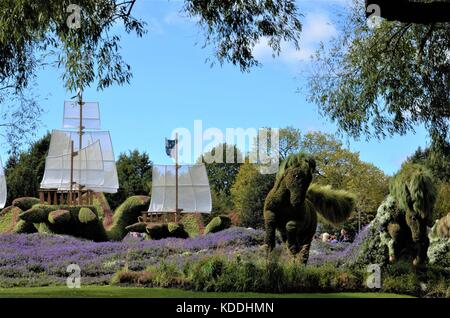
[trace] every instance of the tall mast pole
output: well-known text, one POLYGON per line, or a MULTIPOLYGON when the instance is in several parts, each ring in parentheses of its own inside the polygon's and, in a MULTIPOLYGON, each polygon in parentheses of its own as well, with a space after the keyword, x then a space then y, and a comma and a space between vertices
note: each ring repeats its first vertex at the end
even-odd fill
POLYGON ((70 188, 69 193, 68 204, 71 205, 73 204, 73 171, 74 153, 74 144, 72 140, 70 141, 71 147, 71 152, 70 175, 70 188))
MULTIPOLYGON (((83 114, 83 102, 81 89, 78 94, 79 102, 79 107, 80 111, 79 115, 79 143, 78 152, 80 152, 82 148, 83 125, 83 120, 82 122, 83 114)), ((81 185, 79 182, 78 187, 78 204, 81 205, 82 201, 81 185)), ((79 177, 81 180, 80 176, 79 177)))
POLYGON ((175 218, 175 222, 177 222, 178 215, 179 211, 178 202, 178 167, 179 169, 178 160, 178 133, 176 133, 175 138, 175 159, 176 163, 175 168, 175 180, 176 190, 175 197, 176 195, 175 201, 176 205, 175 210, 176 211, 175 218))

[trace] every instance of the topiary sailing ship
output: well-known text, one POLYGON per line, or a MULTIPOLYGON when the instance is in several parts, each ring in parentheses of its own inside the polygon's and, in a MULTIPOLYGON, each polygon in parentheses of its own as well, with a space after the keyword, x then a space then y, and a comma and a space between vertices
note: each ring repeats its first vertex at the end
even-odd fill
MULTIPOLYGON (((38 232, 42 233, 63 234, 96 241, 120 241, 128 234, 126 227, 134 223, 143 210, 147 209, 151 198, 144 196, 132 196, 120 205, 114 212, 112 223, 108 228, 104 226, 99 214, 97 207, 92 205, 61 205, 35 204, 31 206, 21 206, 28 209, 23 211, 17 206, 14 207, 20 210, 19 219, 12 232, 19 233, 31 233, 38 232)), ((32 203, 32 200, 27 201, 32 203)))

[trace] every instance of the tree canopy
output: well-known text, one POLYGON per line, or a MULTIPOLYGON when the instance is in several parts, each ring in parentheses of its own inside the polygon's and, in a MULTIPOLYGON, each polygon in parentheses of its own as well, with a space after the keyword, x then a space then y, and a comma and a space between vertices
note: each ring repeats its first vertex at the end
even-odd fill
POLYGON ((48 132, 45 136, 30 145, 29 149, 18 154, 10 156, 6 162, 5 167, 5 171, 7 186, 7 205, 11 204, 12 200, 16 198, 29 196, 34 197, 38 197, 38 192, 45 168, 45 160, 48 152, 50 141, 50 135, 48 132))
POLYGON ((213 190, 218 194, 230 195, 231 188, 235 180, 241 166, 244 161, 244 158, 240 150, 234 145, 223 143, 214 147, 199 158, 197 162, 205 164, 211 188, 213 190), (232 159, 232 162, 227 162, 227 158, 232 159))
POLYGON ((450 199, 449 201, 450 193, 450 143, 446 142, 444 146, 436 147, 433 143, 425 149, 418 148, 414 154, 407 159, 407 162, 424 165, 431 171, 437 181, 436 187, 437 189, 437 196, 434 211, 434 218, 437 219, 447 215, 450 211, 450 199))
POLYGON ((309 77, 309 99, 319 105, 320 113, 337 123, 340 130, 358 139, 361 135, 381 137, 397 134, 405 134, 419 125, 424 125, 432 138, 442 142, 448 138, 450 115, 450 23, 417 24, 383 20, 380 24, 372 28, 367 24, 364 4, 360 1, 354 0, 353 7, 343 21, 339 22, 340 34, 329 43, 322 45, 313 58, 313 70, 309 77))
POLYGON ((8 1, 0 1, 0 104, 10 104, 12 116, 4 116, 8 113, 2 112, 3 125, 7 127, 7 139, 13 148, 20 145, 20 141, 32 134, 39 124, 38 117, 41 111, 37 98, 31 93, 37 72, 42 66, 53 65, 62 69, 63 86, 69 91, 82 90, 96 81, 98 89, 102 89, 115 83, 120 84, 128 83, 131 77, 131 68, 122 58, 120 52, 120 36, 109 34, 111 28, 118 23, 122 24, 128 33, 134 32, 140 36, 144 33, 144 23, 134 18, 131 13, 135 1, 93 0, 78 0, 76 6, 70 0, 61 0, 41 1, 37 0, 23 1, 8 1))
POLYGON ((240 225, 247 227, 258 228, 262 228, 264 224, 263 213, 265 199, 267 195, 272 188, 275 180, 275 174, 261 174, 254 164, 246 163, 242 165, 231 190, 233 205, 239 219, 240 225))

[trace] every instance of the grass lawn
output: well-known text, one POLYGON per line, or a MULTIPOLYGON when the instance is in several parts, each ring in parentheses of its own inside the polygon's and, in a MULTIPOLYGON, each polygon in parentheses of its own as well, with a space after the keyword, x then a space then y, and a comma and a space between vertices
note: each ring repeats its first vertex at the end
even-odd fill
POLYGON ((79 289, 70 289, 64 286, 57 287, 11 288, 0 288, 0 298, 19 298, 23 297, 32 298, 406 298, 410 296, 393 294, 377 293, 323 293, 319 294, 311 293, 279 294, 245 293, 213 293, 186 291, 179 289, 147 288, 133 288, 106 286, 86 286, 79 289))

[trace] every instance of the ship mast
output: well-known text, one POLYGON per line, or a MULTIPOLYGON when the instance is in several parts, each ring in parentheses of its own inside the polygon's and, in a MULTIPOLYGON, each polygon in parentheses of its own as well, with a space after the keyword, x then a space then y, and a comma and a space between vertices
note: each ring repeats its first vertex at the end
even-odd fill
MULTIPOLYGON (((82 122, 83 114, 83 103, 82 94, 81 90, 78 91, 79 107, 80 111, 79 126, 79 145, 78 150, 79 152, 82 148, 82 144, 83 128, 83 120, 82 122)), ((82 190, 82 186, 79 182, 78 187, 78 204, 81 205, 82 203, 82 193, 81 188, 82 190)))
POLYGON ((178 131, 175 136, 175 160, 176 164, 175 165, 175 186, 176 184, 175 191, 176 189, 175 198, 175 222, 177 222, 179 212, 180 212, 178 205, 178 171, 179 167, 178 162, 178 131))

